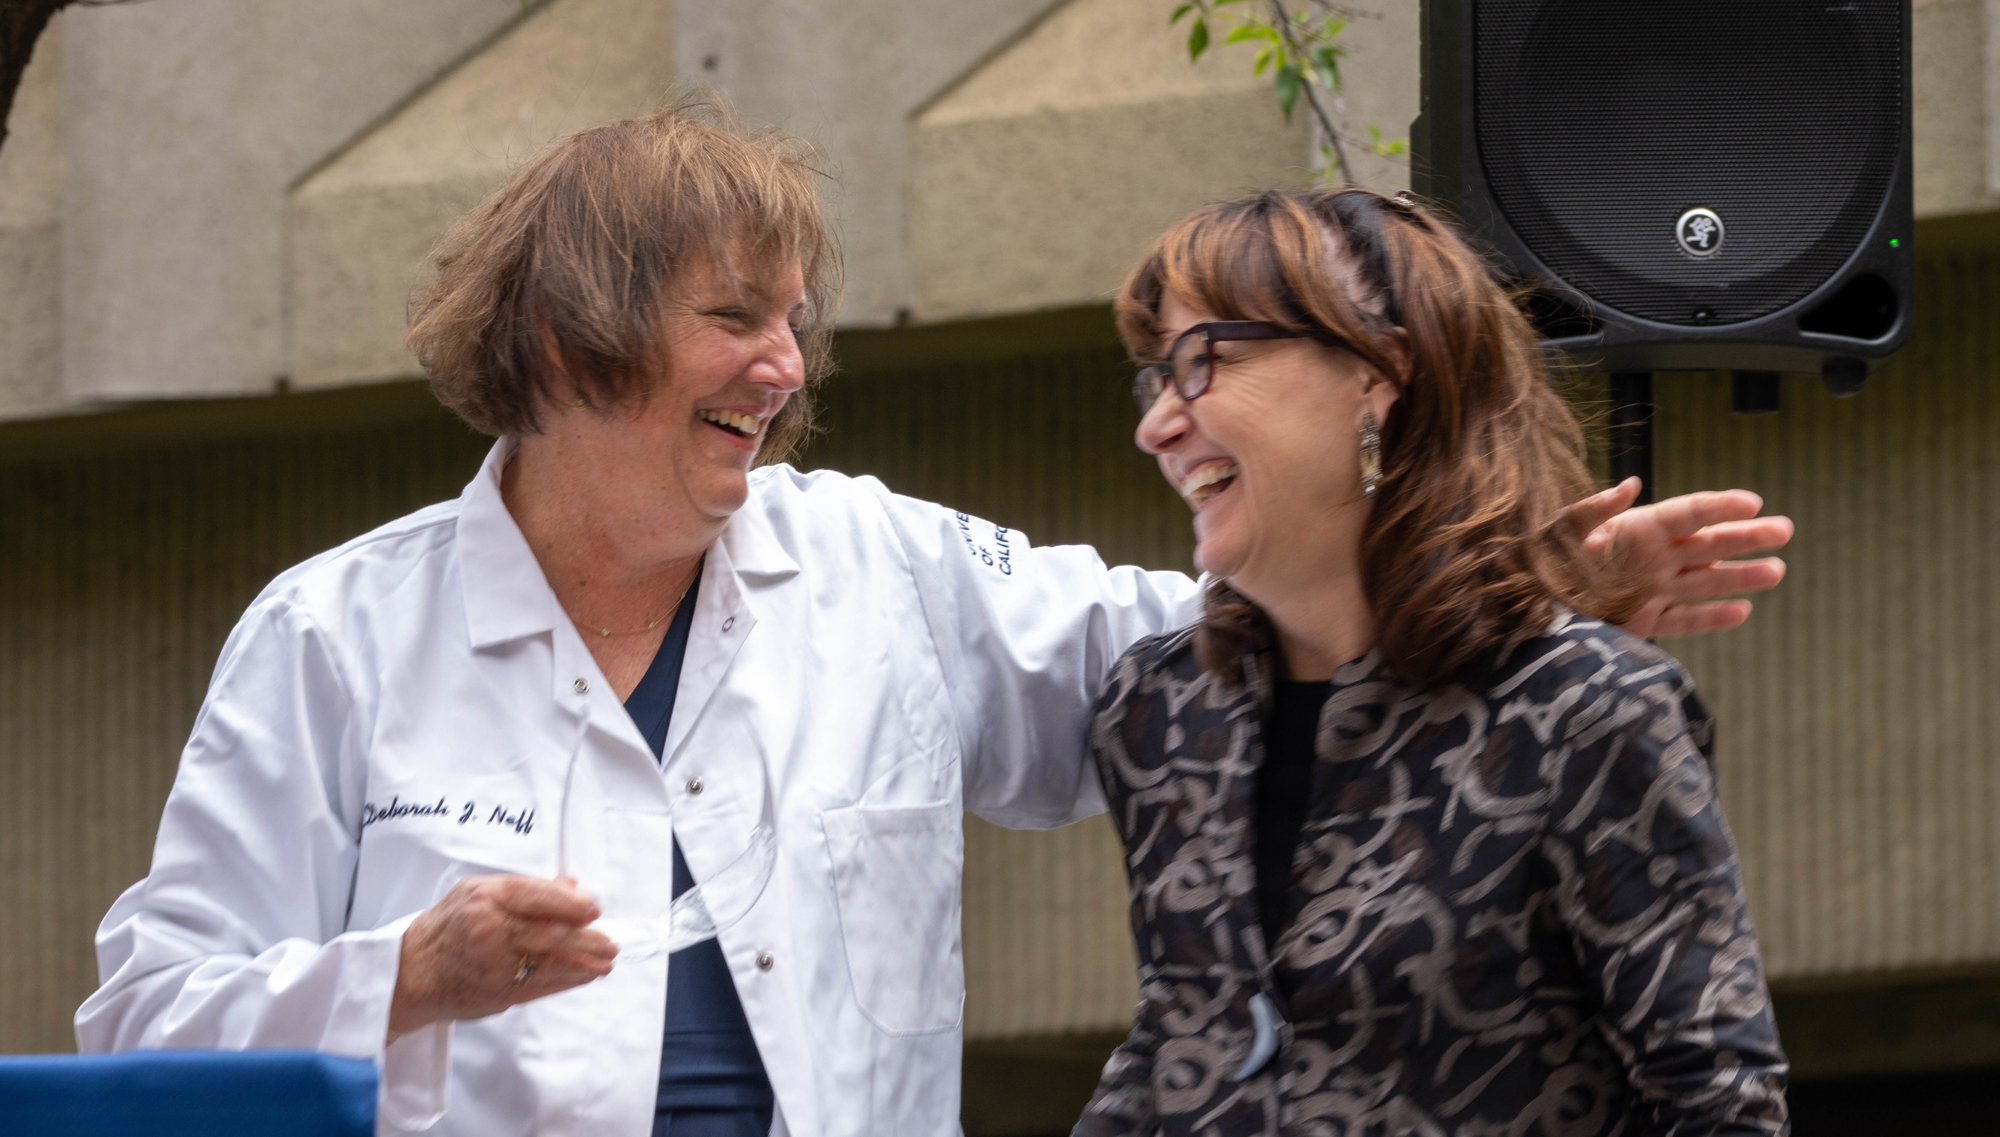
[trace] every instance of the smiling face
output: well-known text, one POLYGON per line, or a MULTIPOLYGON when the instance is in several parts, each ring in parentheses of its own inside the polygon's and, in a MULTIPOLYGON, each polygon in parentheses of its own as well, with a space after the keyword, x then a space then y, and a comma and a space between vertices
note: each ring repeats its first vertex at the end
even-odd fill
POLYGON ((804 384, 805 368, 796 336, 804 309, 802 276, 796 261, 784 260, 759 273, 712 263, 689 266, 659 319, 653 363, 647 369, 647 397, 628 405, 605 408, 558 405, 545 408, 543 434, 523 439, 524 451, 552 446, 575 491, 601 501, 602 507, 645 516, 719 525, 747 499, 747 479, 773 417, 804 384))
MULTIPOLYGON (((1226 578, 1251 599, 1268 604, 1278 594, 1358 565, 1359 540, 1369 506, 1360 489, 1358 421, 1365 401, 1384 422, 1396 390, 1358 356, 1313 340, 1217 342, 1215 371, 1208 389, 1193 401, 1181 401, 1170 385, 1144 417, 1135 435, 1139 447, 1157 457, 1162 473, 1195 511, 1196 563, 1202 570, 1226 578)), ((1186 328, 1218 318, 1169 294, 1162 299, 1157 317, 1162 345, 1169 344, 1186 328)))
POLYGON ((760 274, 705 264, 689 271, 677 298, 669 303, 660 327, 661 358, 651 395, 637 410, 631 425, 642 435, 642 445, 661 460, 662 491, 681 498, 708 517, 725 518, 741 506, 747 495, 747 475, 765 438, 767 426, 790 397, 804 386, 805 369, 797 338, 804 315, 803 282, 797 261, 787 260, 760 274))

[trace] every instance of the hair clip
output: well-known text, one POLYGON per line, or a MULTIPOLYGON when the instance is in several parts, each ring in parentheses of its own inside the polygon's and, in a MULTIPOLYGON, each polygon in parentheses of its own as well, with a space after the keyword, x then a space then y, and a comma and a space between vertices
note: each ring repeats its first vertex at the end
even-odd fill
POLYGON ((1405 189, 1398 192, 1388 199, 1389 203, 1401 211, 1407 213, 1414 214, 1418 203, 1410 190, 1405 189))

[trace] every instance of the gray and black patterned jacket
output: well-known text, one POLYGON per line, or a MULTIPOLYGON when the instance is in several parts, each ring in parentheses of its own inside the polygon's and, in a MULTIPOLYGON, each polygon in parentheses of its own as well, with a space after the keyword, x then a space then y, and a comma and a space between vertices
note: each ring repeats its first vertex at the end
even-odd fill
POLYGON ((1100 702, 1090 738, 1127 856, 1142 988, 1135 1027, 1109 1063, 1076 1134, 1548 1137, 1786 1133, 1785 1071, 1732 842, 1717 806, 1709 759, 1712 724, 1686 673, 1666 654, 1599 622, 1563 616, 1479 683, 1419 692, 1398 684, 1373 653, 1342 668, 1320 721, 1313 797, 1294 865, 1288 924, 1271 959, 1256 913, 1252 807, 1271 660, 1246 660, 1247 688, 1225 684, 1196 664, 1191 629, 1139 642, 1118 664, 1100 702), (1262 992, 1286 1020, 1274 1060, 1237 1082, 1254 1040, 1252 999, 1262 992))

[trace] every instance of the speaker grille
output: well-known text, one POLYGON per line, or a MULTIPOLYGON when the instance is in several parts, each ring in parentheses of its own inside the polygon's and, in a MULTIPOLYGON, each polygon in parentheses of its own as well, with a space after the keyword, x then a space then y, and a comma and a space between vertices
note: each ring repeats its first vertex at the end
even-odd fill
POLYGON ((1792 304, 1832 277, 1863 241, 1897 170, 1904 118, 1902 0, 1619 0, 1477 0, 1475 53, 1476 131, 1484 173, 1503 214, 1529 249, 1561 278, 1604 305, 1643 319, 1678 325, 1730 324, 1755 319, 1792 304), (1722 246, 1710 255, 1694 256, 1677 237, 1680 220, 1694 209, 1712 210, 1723 226, 1722 246))

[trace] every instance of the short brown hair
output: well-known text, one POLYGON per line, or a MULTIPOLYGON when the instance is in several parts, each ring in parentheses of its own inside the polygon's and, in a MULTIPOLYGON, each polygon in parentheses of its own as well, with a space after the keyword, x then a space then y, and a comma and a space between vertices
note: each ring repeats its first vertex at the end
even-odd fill
MULTIPOLYGON (((1563 510, 1591 489, 1581 430, 1565 401, 1550 387, 1547 362, 1532 327, 1481 258, 1446 223, 1407 199, 1352 189, 1265 193, 1200 209, 1168 230, 1126 281, 1115 305, 1120 332, 1136 359, 1154 361, 1162 350, 1158 308, 1168 294, 1223 319, 1267 320, 1352 349, 1400 389, 1381 431, 1382 477, 1362 538, 1363 581, 1385 659, 1401 679, 1423 688, 1443 683, 1542 632, 1559 603, 1614 620, 1636 611, 1639 589, 1602 569, 1580 549, 1582 535, 1563 521, 1563 510), (1406 333, 1411 369, 1404 381, 1383 345, 1397 328, 1406 333)), ((1248 599, 1220 580, 1211 589, 1196 646, 1205 666, 1240 682, 1242 656, 1272 643, 1268 622, 1248 599)))
POLYGON ((839 252, 817 192, 809 147, 777 131, 745 131, 714 103, 692 95, 653 115, 585 130, 552 144, 449 229, 432 253, 436 277, 412 297, 408 342, 439 400, 477 430, 499 436, 538 431, 540 406, 552 393, 547 342, 565 374, 594 402, 617 406, 646 398, 646 363, 655 356, 662 306, 690 264, 744 255, 763 266, 796 258, 804 274, 807 318, 799 339, 808 381, 771 421, 758 461, 767 463, 786 459, 810 431, 813 385, 826 374, 839 285, 839 252))

